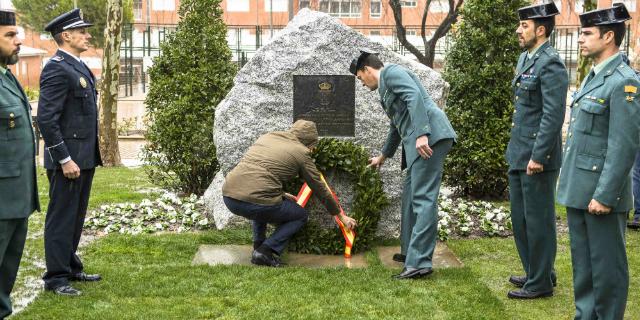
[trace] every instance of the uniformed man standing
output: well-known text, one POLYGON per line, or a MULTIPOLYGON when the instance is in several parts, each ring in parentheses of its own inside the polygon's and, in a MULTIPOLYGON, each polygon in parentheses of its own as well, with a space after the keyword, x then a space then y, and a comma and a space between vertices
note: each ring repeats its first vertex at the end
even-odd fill
POLYGON ((520 22, 517 31, 520 47, 527 50, 521 54, 517 65, 516 76, 512 82, 515 95, 515 107, 510 139, 506 153, 510 191, 511 213, 515 242, 525 274, 524 276, 511 276, 509 281, 521 289, 508 291, 508 297, 516 299, 531 299, 553 295, 553 284, 556 280, 553 270, 556 253, 555 198, 554 192, 561 163, 562 125, 564 121, 568 76, 566 69, 557 52, 550 44, 548 40, 555 26, 555 15, 560 13, 552 1, 551 3, 529 6, 518 10, 520 22))
POLYGON ((38 111, 38 123, 45 143, 46 151, 44 162, 50 184, 50 200, 45 223, 45 254, 47 270, 43 277, 46 290, 51 290, 60 295, 81 295, 80 291, 70 286, 69 281, 100 281, 100 275, 89 275, 83 272, 83 265, 76 253, 85 217, 95 167, 102 164, 99 152, 97 132, 97 112, 95 82, 94 76, 86 65, 79 58, 81 53, 89 49, 89 41, 91 37, 86 28, 93 25, 84 21, 80 9, 75 9, 56 18, 47 25, 45 30, 51 33, 59 49, 43 69, 40 80, 40 95, 38 111))
POLYGON ((389 131, 381 155, 370 159, 370 165, 378 169, 388 158, 393 156, 401 142, 405 152, 407 170, 403 192, 403 210, 402 225, 402 233, 410 233, 409 242, 403 241, 403 246, 406 246, 406 256, 402 272, 394 276, 397 280, 423 277, 432 273, 432 259, 437 237, 438 208, 437 203, 445 158, 454 143, 457 136, 446 115, 433 101, 416 75, 404 67, 394 64, 384 65, 375 52, 368 50, 362 50, 360 56, 352 61, 349 71, 371 90, 378 90, 384 110, 390 119, 389 131))
POLYGON ((610 8, 591 11, 580 15, 582 29, 578 40, 582 55, 592 58, 595 65, 572 100, 570 124, 564 151, 563 165, 558 184, 558 202, 567 207, 567 216, 570 235, 574 290, 576 310, 575 319, 623 319, 628 293, 629 277, 625 245, 625 222, 627 212, 633 207, 630 174, 639 145, 640 125, 640 84, 631 68, 622 61, 619 49, 626 32, 625 21, 631 19, 623 4, 616 4, 610 8))
POLYGON ((40 210, 36 182, 35 153, 35 137, 31 120, 31 109, 27 97, 19 83, 7 66, 17 63, 21 42, 18 37, 18 33, 14 12, 0 10, 0 205, 0 320, 12 314, 10 295, 15 282, 27 235, 28 217, 36 210, 40 210))

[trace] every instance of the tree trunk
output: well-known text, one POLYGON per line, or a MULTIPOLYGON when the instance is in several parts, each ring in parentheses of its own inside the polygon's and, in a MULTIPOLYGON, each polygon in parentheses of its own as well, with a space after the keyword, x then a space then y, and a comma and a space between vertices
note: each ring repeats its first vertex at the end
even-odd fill
MULTIPOLYGON (((579 51, 577 64, 576 77, 577 75, 576 83, 576 87, 579 89, 582 82, 587 76, 591 69, 592 63, 592 59, 583 57, 579 51)), ((585 0, 583 7, 583 12, 594 10, 597 8, 597 0, 585 0)))
POLYGON ((120 63, 120 57, 121 35, 123 15, 123 0, 108 0, 107 15, 107 21, 105 31, 105 41, 102 65, 102 79, 100 87, 100 117, 99 122, 100 134, 99 139, 103 165, 106 166, 120 166, 121 162, 118 145, 117 116, 117 105, 120 63))

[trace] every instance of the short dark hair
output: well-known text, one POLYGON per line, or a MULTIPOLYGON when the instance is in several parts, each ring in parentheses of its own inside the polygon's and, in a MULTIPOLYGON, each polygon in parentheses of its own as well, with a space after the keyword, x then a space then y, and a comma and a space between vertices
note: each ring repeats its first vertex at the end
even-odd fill
POLYGON ((545 35, 548 39, 549 38, 555 27, 555 17, 547 17, 549 18, 545 18, 533 19, 534 25, 534 29, 535 27, 536 31, 539 26, 543 26, 545 29, 545 35))
POLYGON ((54 35, 53 36, 54 41, 59 45, 60 45, 64 44, 64 40, 62 38, 62 32, 60 33, 58 33, 54 35))
POLYGON ((610 31, 614 32, 615 45, 619 47, 621 45, 627 30, 626 27, 625 23, 618 23, 616 24, 612 24, 597 26, 599 30, 600 34, 600 38, 602 38, 604 34, 605 34, 610 31))
POLYGON ((384 64, 376 54, 369 54, 361 60, 360 64, 359 62, 358 70, 363 70, 367 66, 372 68, 376 70, 378 70, 384 67, 384 64))

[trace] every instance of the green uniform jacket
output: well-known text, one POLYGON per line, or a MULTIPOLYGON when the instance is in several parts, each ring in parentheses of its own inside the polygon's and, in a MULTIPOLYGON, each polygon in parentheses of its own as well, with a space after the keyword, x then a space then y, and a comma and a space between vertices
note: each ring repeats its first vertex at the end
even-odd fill
POLYGON ((510 139, 506 153, 506 157, 510 171, 525 170, 530 160, 543 164, 545 171, 560 169, 562 160, 562 126, 564 121, 566 98, 568 87, 568 73, 556 50, 546 41, 526 63, 527 52, 522 53, 518 62, 516 76, 512 82, 515 98, 515 106, 510 139))
POLYGON ((565 206, 580 209, 587 209, 590 201, 594 199, 616 212, 624 212, 633 208, 630 173, 639 146, 640 124, 640 83, 631 68, 619 56, 605 65, 603 69, 576 94, 571 105, 571 119, 564 151, 564 164, 560 174, 557 193, 557 201, 565 206))
POLYGON ((379 91, 383 108, 390 119, 390 126, 382 154, 388 158, 393 156, 401 141, 406 154, 406 161, 409 169, 419 157, 415 144, 418 137, 427 135, 431 146, 444 139, 456 139, 457 136, 446 115, 433 101, 415 74, 400 65, 389 64, 383 68, 380 77, 379 91))
POLYGON ((20 87, 8 78, 9 74, 4 75, 0 72, 0 213, 0 219, 8 219, 25 218, 35 211, 40 209, 36 183, 35 154, 35 138, 31 118, 31 109, 26 96, 20 87))

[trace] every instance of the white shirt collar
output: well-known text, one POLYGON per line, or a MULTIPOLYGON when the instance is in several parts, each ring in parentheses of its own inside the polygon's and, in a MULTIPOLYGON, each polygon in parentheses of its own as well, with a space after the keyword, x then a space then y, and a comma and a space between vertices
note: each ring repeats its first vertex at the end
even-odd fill
POLYGON ((78 57, 71 53, 61 48, 59 48, 59 50, 69 55, 74 58, 79 62, 82 62, 82 60, 78 57))

